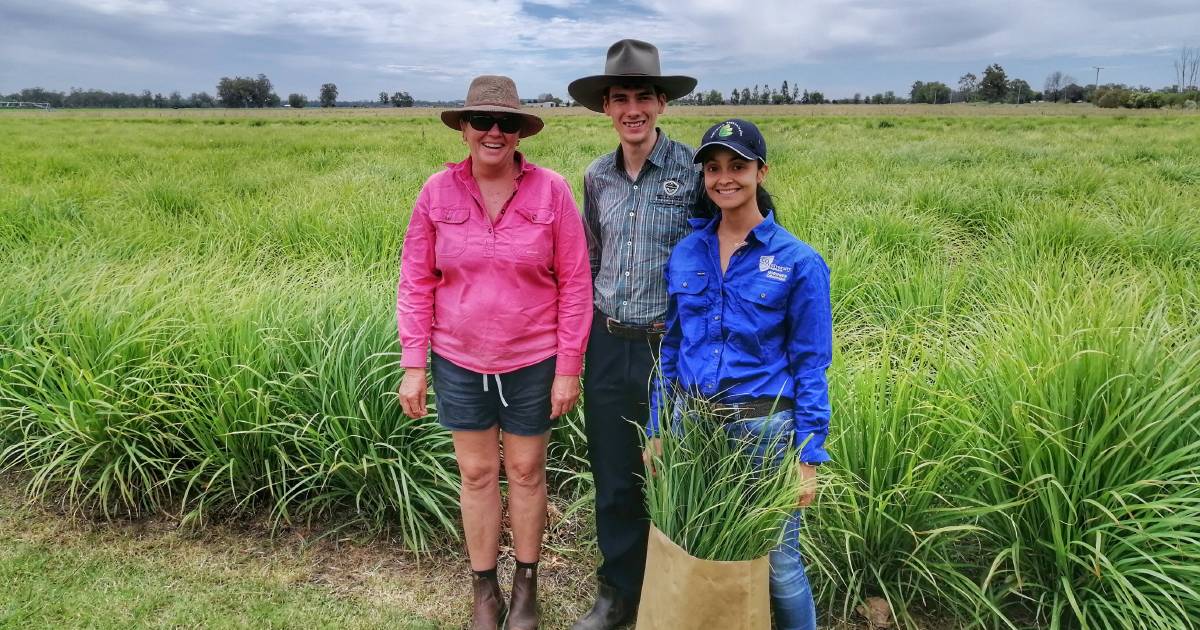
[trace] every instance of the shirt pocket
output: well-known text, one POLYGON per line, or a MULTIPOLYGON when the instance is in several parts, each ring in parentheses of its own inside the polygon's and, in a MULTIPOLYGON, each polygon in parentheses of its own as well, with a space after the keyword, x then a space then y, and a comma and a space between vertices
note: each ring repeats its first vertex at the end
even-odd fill
POLYGON ((663 244, 670 249, 692 231, 688 219, 691 215, 691 210, 689 206, 682 204, 653 203, 651 207, 654 214, 656 230, 654 237, 656 241, 663 244))
POLYGON ((514 253, 518 259, 533 262, 547 262, 552 256, 554 249, 554 225, 555 215, 552 209, 536 207, 522 207, 515 210, 517 220, 510 227, 510 244, 514 253))
POLYGON ((785 283, 766 280, 756 280, 744 286, 740 292, 743 299, 751 309, 767 312, 776 312, 784 310, 787 304, 789 286, 785 283))
POLYGON ((469 224, 468 220, 470 209, 461 207, 434 207, 430 213, 430 217, 434 224, 436 244, 435 251, 438 257, 454 257, 463 253, 469 242, 469 224))
POLYGON ((693 270, 673 272, 669 275, 668 292, 670 299, 675 301, 677 316, 686 337, 693 331, 702 334, 706 322, 709 298, 707 291, 709 281, 708 272, 693 270))

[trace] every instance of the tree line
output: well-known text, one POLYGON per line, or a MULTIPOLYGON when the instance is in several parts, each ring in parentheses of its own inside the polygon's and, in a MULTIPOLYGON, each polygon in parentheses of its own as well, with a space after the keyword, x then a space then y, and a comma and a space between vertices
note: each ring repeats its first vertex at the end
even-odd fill
MULTIPOLYGON (((145 90, 139 93, 72 88, 67 92, 49 90, 39 87, 27 88, 11 94, 0 94, 0 100, 45 103, 54 108, 208 108, 218 107, 233 108, 270 108, 283 106, 283 101, 276 93, 270 80, 263 73, 253 77, 222 77, 216 85, 216 97, 206 92, 195 92, 186 97, 176 90, 166 95, 145 90)), ((398 91, 389 95, 385 92, 380 93, 381 103, 399 107, 413 107, 416 101, 405 91, 398 91)), ((321 85, 318 103, 323 107, 337 106, 338 89, 334 83, 321 85)), ((286 105, 297 108, 309 105, 309 99, 302 94, 293 93, 288 96, 286 105)))
MULTIPOLYGON (((719 90, 698 90, 676 102, 683 105, 754 105, 887 104, 910 103, 937 104, 976 102, 1020 104, 1035 101, 1090 102, 1100 107, 1156 108, 1163 107, 1196 107, 1200 99, 1197 83, 1200 76, 1200 49, 1183 47, 1174 63, 1175 84, 1158 89, 1114 83, 1081 85, 1071 76, 1057 70, 1049 74, 1038 92, 1024 79, 1010 78, 1000 63, 989 64, 980 75, 969 72, 960 77, 955 89, 939 81, 914 81, 907 97, 888 91, 867 96, 856 92, 852 97, 830 100, 821 91, 801 89, 798 83, 785 81, 777 88, 765 84, 731 90, 727 99, 719 90)), ((223 77, 218 81, 215 97, 205 92, 196 92, 186 97, 176 90, 166 95, 145 90, 140 93, 111 92, 73 88, 67 93, 29 87, 11 95, 0 95, 0 100, 49 103, 54 108, 102 107, 107 108, 261 108, 282 106, 282 100, 274 91, 271 81, 262 73, 254 77, 223 77)), ((412 108, 418 102, 406 91, 380 91, 377 104, 412 108)), ((324 83, 320 88, 317 103, 323 107, 335 107, 339 103, 336 83, 324 83)), ((311 102, 303 93, 288 94, 287 107, 305 108, 311 102)), ((541 94, 538 100, 562 102, 550 94, 541 94)))

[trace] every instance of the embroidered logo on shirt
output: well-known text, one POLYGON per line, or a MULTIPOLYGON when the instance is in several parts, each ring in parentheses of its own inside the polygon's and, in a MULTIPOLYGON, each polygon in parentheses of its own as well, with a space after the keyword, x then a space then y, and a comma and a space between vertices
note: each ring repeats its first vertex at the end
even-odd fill
POLYGON ((774 264, 775 257, 773 255, 769 256, 761 256, 759 262, 759 272, 765 272, 768 278, 781 281, 786 281, 791 269, 792 268, 774 264))
POLYGON ((662 186, 663 190, 667 195, 674 196, 679 192, 680 188, 680 183, 675 180, 669 179, 664 181, 662 186))

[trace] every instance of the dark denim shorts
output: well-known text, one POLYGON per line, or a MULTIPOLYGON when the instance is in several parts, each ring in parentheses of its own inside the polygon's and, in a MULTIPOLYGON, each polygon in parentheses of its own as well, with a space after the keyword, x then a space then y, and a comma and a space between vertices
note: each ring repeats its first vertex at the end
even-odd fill
POLYGON ((437 413, 440 425, 452 431, 475 431, 486 430, 498 424, 503 432, 523 436, 540 435, 550 430, 550 391, 555 374, 556 360, 554 356, 530 366, 499 375, 485 375, 459 366, 435 353, 431 353, 431 368, 437 413))

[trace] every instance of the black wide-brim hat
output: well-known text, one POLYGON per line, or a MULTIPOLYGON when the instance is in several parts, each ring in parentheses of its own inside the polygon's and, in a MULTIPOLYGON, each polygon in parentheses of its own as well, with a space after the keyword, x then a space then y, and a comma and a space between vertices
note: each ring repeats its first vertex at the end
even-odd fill
POLYGON ((680 75, 662 75, 659 60, 659 50, 653 45, 639 40, 625 39, 612 44, 607 53, 604 74, 590 76, 577 79, 569 84, 568 91, 574 100, 592 111, 603 112, 603 97, 607 88, 614 85, 630 84, 634 85, 653 84, 666 95, 667 100, 673 100, 687 95, 695 89, 697 82, 696 78, 680 75))

